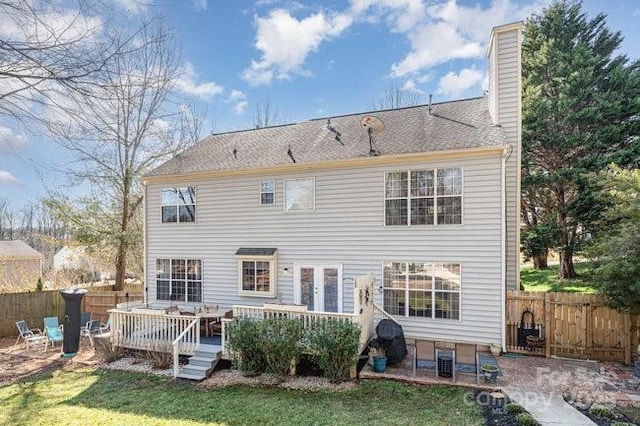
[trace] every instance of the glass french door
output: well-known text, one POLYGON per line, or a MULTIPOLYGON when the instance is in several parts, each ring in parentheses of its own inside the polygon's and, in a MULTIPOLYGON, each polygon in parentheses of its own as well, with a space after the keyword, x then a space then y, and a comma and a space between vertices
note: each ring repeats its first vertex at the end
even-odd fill
POLYGON ((333 312, 342 312, 342 267, 333 265, 296 265, 294 272, 294 297, 296 303, 306 305, 308 310, 314 311, 333 312))

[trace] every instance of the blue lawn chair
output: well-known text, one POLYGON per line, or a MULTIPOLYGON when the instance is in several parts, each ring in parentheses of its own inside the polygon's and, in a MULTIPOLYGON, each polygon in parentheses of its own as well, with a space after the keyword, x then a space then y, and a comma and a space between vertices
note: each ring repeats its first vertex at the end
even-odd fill
POLYGON ((59 323, 57 317, 44 317, 44 324, 45 332, 47 339, 45 346, 45 352, 47 349, 50 342, 54 348, 56 342, 63 342, 63 327, 59 323))

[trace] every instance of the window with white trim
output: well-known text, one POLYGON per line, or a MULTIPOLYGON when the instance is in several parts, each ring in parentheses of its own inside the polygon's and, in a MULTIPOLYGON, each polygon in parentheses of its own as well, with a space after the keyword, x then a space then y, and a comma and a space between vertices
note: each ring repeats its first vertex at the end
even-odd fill
POLYGON ((285 196, 284 211, 313 211, 315 208, 315 182, 313 178, 307 179, 300 179, 284 180, 284 192, 285 196))
POLYGON ((167 300, 183 302, 202 302, 202 261, 193 259, 156 259, 156 296, 157 300, 167 300))
POLYGON ((277 260, 276 249, 260 249, 240 248, 236 254, 238 270, 238 290, 239 294, 244 296, 267 297, 275 297, 276 293, 276 276, 277 260))
POLYGON ((275 180, 262 180, 260 186, 260 193, 261 205, 275 205, 275 180))
POLYGON ((385 225, 389 226, 398 225, 462 224, 462 199, 463 181, 461 168, 442 168, 435 169, 389 172, 385 174, 385 225))
POLYGON ((384 262, 383 267, 383 302, 385 311, 393 315, 409 317, 418 317, 438 319, 460 319, 461 271, 461 264, 453 263, 390 262, 384 262))
POLYGON ((162 223, 191 222, 195 222, 196 212, 196 198, 195 187, 183 187, 181 188, 167 188, 162 190, 162 223))

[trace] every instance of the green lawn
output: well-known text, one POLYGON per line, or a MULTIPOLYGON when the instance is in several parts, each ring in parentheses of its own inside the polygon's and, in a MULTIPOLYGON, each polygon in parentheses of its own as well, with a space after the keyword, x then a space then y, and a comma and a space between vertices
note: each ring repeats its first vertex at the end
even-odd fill
POLYGON ((0 424, 23 425, 229 425, 281 424, 292 425, 387 424, 394 425, 482 425, 484 421, 479 406, 465 402, 465 389, 442 386, 422 387, 384 381, 363 381, 355 390, 343 392, 303 392, 273 388, 258 388, 236 387, 202 390, 191 384, 148 375, 101 370, 84 369, 71 371, 58 370, 29 378, 22 382, 0 388, 0 424))
POLYGON ((521 269, 520 278, 525 291, 556 292, 571 292, 594 293, 595 291, 589 281, 589 273, 591 266, 591 262, 576 262, 575 267, 576 271, 579 276, 575 279, 562 279, 558 278, 558 265, 550 265, 548 269, 544 270, 536 270, 529 266, 523 266, 521 269))

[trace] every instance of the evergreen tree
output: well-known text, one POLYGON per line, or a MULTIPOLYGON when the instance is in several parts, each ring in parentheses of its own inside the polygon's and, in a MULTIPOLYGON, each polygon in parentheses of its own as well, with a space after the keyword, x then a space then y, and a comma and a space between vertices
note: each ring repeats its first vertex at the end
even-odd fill
MULTIPOLYGON (((551 230, 550 247, 558 251, 560 258, 559 276, 563 278, 575 277, 573 256, 595 232, 608 206, 597 175, 611 162, 626 167, 637 167, 640 157, 640 142, 638 137, 640 109, 640 62, 615 53, 622 40, 621 33, 608 30, 603 13, 590 20, 583 12, 579 2, 557 2, 545 9, 542 14, 531 17, 525 25, 522 52, 523 96, 523 155, 522 160, 523 222, 529 225, 523 233, 548 236, 551 230), (544 233, 536 226, 546 226, 544 233)), ((531 238, 537 245, 541 238, 531 238)))
POLYGON ((613 167, 610 174, 604 179, 605 184, 609 189, 609 194, 615 201, 615 206, 608 211, 602 227, 602 231, 597 240, 590 250, 590 254, 596 267, 593 274, 593 283, 598 292, 603 295, 608 305, 620 311, 635 314, 640 314, 640 250, 640 170, 623 170, 613 167))

